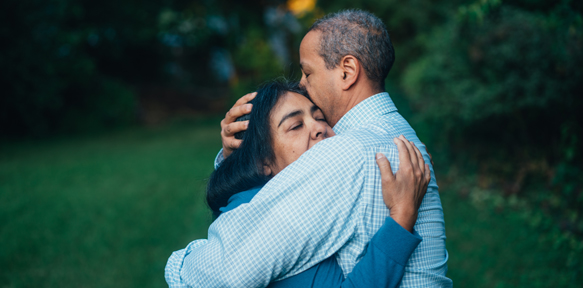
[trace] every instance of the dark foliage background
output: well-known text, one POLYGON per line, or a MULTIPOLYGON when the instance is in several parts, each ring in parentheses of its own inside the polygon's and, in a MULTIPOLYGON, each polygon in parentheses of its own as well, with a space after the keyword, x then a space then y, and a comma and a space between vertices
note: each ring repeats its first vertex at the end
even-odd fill
MULTIPOLYGON (((487 287, 519 286, 528 283, 535 287, 575 285, 582 280, 583 248, 583 180, 582 127, 583 2, 572 0, 549 1, 541 0, 325 0, 201 1, 179 0, 141 1, 5 0, 0 5, 0 88, 0 135, 6 155, 19 150, 23 143, 38 143, 39 147, 63 139, 170 126, 179 119, 197 119, 195 127, 207 127, 202 117, 216 122, 234 101, 263 82, 281 76, 299 79, 298 46, 305 32, 314 20, 328 13, 348 8, 359 8, 373 12, 386 23, 396 50, 396 63, 387 80, 387 90, 434 155, 448 223, 456 223, 468 213, 497 213, 493 219, 507 218, 538 233, 538 245, 551 248, 549 264, 561 272, 555 275, 528 274, 519 280, 500 282, 493 276, 480 285, 487 287), (445 206, 470 203, 474 212, 457 212, 445 206)), ((493 271, 514 270, 518 273, 523 267, 499 268, 496 263, 481 258, 486 266, 464 274, 453 274, 464 284, 474 286, 472 273, 487 275, 493 271)), ((6 199, 10 199, 15 186, 6 185, 2 190, 6 199)), ((455 248, 473 255, 477 248, 466 250, 454 239, 455 248)), ((473 232, 488 227, 479 218, 473 232)), ((463 253, 459 252, 460 261, 452 260, 454 264, 465 265, 463 253)), ((3 159, 15 167, 25 162, 3 159)), ((447 234, 459 236, 460 229, 447 234)), ((15 256, 6 251, 5 260, 15 256)), ((0 182, 9 179, 5 171, 0 182)), ((464 267, 449 267, 455 271, 464 267)))

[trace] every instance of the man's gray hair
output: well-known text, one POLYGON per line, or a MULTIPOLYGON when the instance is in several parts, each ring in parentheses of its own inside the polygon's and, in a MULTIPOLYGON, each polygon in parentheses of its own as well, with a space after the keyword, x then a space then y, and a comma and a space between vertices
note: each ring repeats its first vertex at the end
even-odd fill
POLYGON ((367 76, 370 80, 379 84, 380 88, 384 88, 384 81, 388 74, 394 62, 395 57, 393 47, 387 31, 386 27, 380 19, 371 13, 364 11, 351 9, 329 14, 315 22, 311 27, 308 32, 313 30, 321 32, 319 55, 324 59, 327 69, 332 69, 338 66, 341 60, 344 56, 351 55, 357 58, 365 70, 367 76))

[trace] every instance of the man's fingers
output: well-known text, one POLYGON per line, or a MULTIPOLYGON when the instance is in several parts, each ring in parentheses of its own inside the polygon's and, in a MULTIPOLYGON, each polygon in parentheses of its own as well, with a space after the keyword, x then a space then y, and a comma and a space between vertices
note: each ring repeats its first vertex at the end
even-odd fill
POLYGON ((233 122, 238 118, 246 114, 250 113, 252 108, 252 104, 247 103, 256 97, 257 92, 252 92, 254 93, 249 93, 237 100, 231 109, 226 113, 225 118, 223 123, 227 125, 233 122))
POLYGON ((383 182, 389 183, 393 181, 394 180, 394 176, 389 162, 387 158, 381 153, 377 153, 376 156, 376 161, 381 173, 381 178, 383 182))
POLYGON ((242 143, 242 140, 238 139, 236 139, 234 138, 231 142, 230 140, 229 147, 231 150, 235 150, 239 148, 242 143))
POLYGON ((419 149, 415 145, 413 142, 410 142, 414 150, 418 161, 419 168, 422 172, 424 170, 425 166, 424 158, 423 157, 419 149))
POLYGON ((238 99, 233 107, 242 105, 247 103, 253 99, 254 99, 257 94, 257 92, 253 92, 245 95, 238 99))
POLYGON ((224 130, 223 128, 224 137, 231 137, 235 134, 239 132, 244 131, 248 128, 249 121, 237 121, 239 122, 234 122, 230 124, 225 125, 224 130))
POLYGON ((225 124, 229 124, 235 122, 236 119, 246 114, 250 113, 253 105, 251 104, 245 104, 243 105, 235 106, 230 109, 225 116, 225 124))
POLYGON ((411 169, 411 161, 409 151, 406 146, 404 142, 401 138, 394 138, 394 142, 397 146, 399 155, 399 159, 400 163, 399 164, 399 170, 407 171, 405 170, 407 169, 411 169))

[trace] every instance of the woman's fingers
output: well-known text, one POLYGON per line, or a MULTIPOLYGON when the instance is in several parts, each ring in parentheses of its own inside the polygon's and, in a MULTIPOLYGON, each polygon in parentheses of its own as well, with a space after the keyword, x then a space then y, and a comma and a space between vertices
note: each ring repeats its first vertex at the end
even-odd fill
POLYGON ((427 145, 425 143, 421 142, 426 148, 426 151, 430 159, 430 163, 433 165, 431 166, 435 166, 433 161, 431 153, 429 153, 429 149, 427 149, 427 145))
MULTIPOLYGON (((398 180, 392 171, 389 161, 383 153, 376 153, 376 161, 380 171, 381 175, 382 193, 385 204, 388 209, 392 210, 394 206, 401 202, 402 194, 402 181, 398 180)), ((406 226, 408 230, 407 221, 399 224, 406 226)), ((406 219, 408 217, 403 217, 406 219)))
POLYGON ((389 162, 385 155, 381 153, 377 153, 376 156, 376 161, 378 166, 380 170, 381 176, 382 181, 387 184, 393 181, 394 181, 395 176, 394 176, 389 162))
POLYGON ((389 161, 385 156, 379 153, 377 155, 377 164, 381 172, 382 184, 382 192, 385 205, 389 208, 391 217, 398 223, 407 230, 412 231, 417 219, 419 207, 426 193, 431 176, 429 165, 426 164, 420 151, 413 143, 407 140, 403 135, 393 139, 398 148, 399 156, 399 171, 393 176, 389 161))
POLYGON ((421 189, 417 190, 418 194, 416 198, 416 206, 417 210, 418 210, 420 206, 427 191, 428 185, 431 179, 431 173, 428 164, 425 164, 424 171, 424 178, 422 182, 421 189))
POLYGON ((417 170, 419 166, 418 167, 418 163, 416 155, 412 145, 411 144, 403 135, 402 135, 398 137, 403 141, 409 152, 410 160, 413 168, 417 170))
MULTIPOLYGON (((429 183, 431 180, 431 172, 428 164, 425 164, 425 171, 424 173, 426 185, 425 186, 427 187, 429 183)), ((424 189, 426 190, 428 189, 424 189)))
POLYGON ((404 141, 400 138, 393 138, 394 142, 397 146, 399 155, 399 170, 408 171, 410 171, 412 168, 410 156, 408 148, 406 146, 405 141, 404 141))
POLYGON ((412 146, 415 152, 418 162, 418 166, 421 171, 424 171, 425 167, 425 164, 424 159, 419 149, 415 145, 414 143, 410 141, 410 143, 412 146))

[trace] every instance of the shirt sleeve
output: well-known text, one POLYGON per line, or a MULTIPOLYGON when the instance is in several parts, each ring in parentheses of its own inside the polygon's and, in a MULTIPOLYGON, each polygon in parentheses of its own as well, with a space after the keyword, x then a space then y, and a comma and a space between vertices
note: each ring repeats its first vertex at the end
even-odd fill
POLYGON ((166 281, 170 288, 188 288, 188 285, 181 280, 180 274, 183 265, 184 257, 190 253, 195 248, 204 246, 208 240, 205 239, 199 239, 192 242, 188 244, 186 248, 173 252, 169 258, 165 267, 165 277, 166 281))
POLYGON ((342 247, 353 235, 361 218, 357 200, 364 186, 364 162, 359 144, 341 136, 336 136, 320 142, 272 179, 250 202, 222 215, 209 226, 207 243, 191 251, 184 259, 179 278, 190 287, 265 287, 273 280, 278 280, 300 273, 332 255, 342 247))
POLYGON ((223 150, 222 147, 215 158, 214 164, 214 168, 217 169, 224 160, 223 150))

